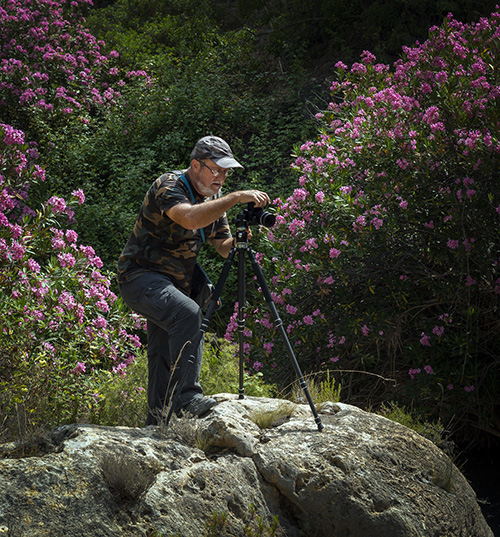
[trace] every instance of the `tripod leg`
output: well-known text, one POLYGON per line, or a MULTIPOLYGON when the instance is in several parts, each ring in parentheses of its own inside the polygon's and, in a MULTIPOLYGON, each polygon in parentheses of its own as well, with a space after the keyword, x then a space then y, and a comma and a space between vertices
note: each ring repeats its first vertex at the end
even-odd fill
MULTIPOLYGON (((236 250, 234 247, 229 253, 218 280, 201 326, 197 343, 198 344, 204 336, 211 317, 216 308, 225 282, 227 278, 235 255, 236 250)), ((168 426, 174 409, 176 408, 189 371, 189 367, 186 367, 182 378, 176 387, 165 423, 168 426)), ((191 367, 195 360, 194 356, 191 355, 188 361, 191 367)))
POLYGON ((233 247, 230 252, 224 264, 220 275, 216 285, 214 291, 213 295, 206 312, 204 319, 202 323, 201 330, 203 334, 205 333, 212 315, 216 309, 220 297, 226 280, 229 274, 236 252, 236 248, 233 247))
POLYGON ((283 323, 279 315, 266 282, 261 268, 257 261, 255 256, 252 250, 248 247, 247 251, 255 274, 264 294, 265 299, 268 305, 275 322, 275 324, 282 336, 288 353, 291 360, 301 387, 303 390, 312 412, 319 431, 321 431, 324 427, 317 412, 313 401, 311 397, 306 383, 304 379, 295 355, 283 325, 283 323))
POLYGON ((239 346, 239 399, 244 399, 244 379, 243 375, 244 361, 244 340, 245 318, 245 304, 246 300, 245 293, 245 249, 239 249, 238 280, 238 324, 239 346))

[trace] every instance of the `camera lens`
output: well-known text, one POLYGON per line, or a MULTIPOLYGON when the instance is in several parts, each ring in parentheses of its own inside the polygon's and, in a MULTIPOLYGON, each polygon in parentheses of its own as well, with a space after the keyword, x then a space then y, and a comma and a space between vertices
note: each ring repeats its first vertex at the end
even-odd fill
POLYGON ((264 211, 263 211, 260 217, 260 219, 259 223, 267 227, 272 227, 274 226, 276 221, 276 217, 274 214, 264 211))
POLYGON ((274 214, 265 211, 261 208, 255 208, 254 203, 249 203, 246 210, 242 214, 245 218, 245 222, 249 225, 263 225, 267 227, 273 227, 276 221, 276 217, 274 214))

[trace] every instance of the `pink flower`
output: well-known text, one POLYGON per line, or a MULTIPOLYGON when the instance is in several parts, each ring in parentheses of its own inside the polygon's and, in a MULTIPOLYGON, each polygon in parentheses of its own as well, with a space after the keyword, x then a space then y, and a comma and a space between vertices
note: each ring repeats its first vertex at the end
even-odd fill
POLYGON ((84 193, 82 189, 80 189, 72 191, 72 196, 73 196, 78 199, 78 201, 80 205, 84 203, 85 199, 85 197, 84 193))
POLYGON ((420 368, 416 368, 418 369, 410 369, 408 373, 412 380, 413 379, 415 378, 415 375, 419 374, 421 372, 420 368))
POLYGON ((73 230, 67 230, 65 234, 67 240, 71 243, 76 243, 78 239, 78 234, 73 230))
POLYGON ((443 335, 445 328, 441 326, 435 326, 433 329, 433 333, 439 337, 440 337, 443 335))
POLYGON ((340 255, 341 251, 335 248, 331 248, 329 254, 330 258, 335 259, 340 255))
POLYGON ((424 334, 426 333, 422 332, 420 341, 421 345, 426 346, 431 346, 430 341, 430 337, 424 334))
POLYGON ((439 110, 437 106, 431 106, 426 110, 422 119, 425 122, 430 125, 434 124, 438 121, 440 116, 439 114, 439 110))
POLYGON ((32 271, 34 273, 38 273, 40 270, 40 266, 35 260, 31 259, 29 259, 28 262, 28 266, 31 272, 32 271))
POLYGON ((54 196, 48 200, 48 204, 52 207, 55 213, 63 213, 66 208, 66 204, 65 199, 54 196))
POLYGON ((424 369, 426 373, 431 375, 435 373, 434 372, 431 366, 430 365, 426 365, 424 368, 424 369))
POLYGON ((12 241, 12 243, 10 247, 10 254, 13 260, 14 260, 18 261, 22 259, 26 250, 26 247, 22 245, 15 241, 12 241))
POLYGON ((83 373, 86 371, 86 365, 82 362, 78 362, 76 366, 72 371, 74 374, 78 374, 83 373))
POLYGON ((314 323, 313 317, 309 315, 307 315, 303 317, 304 324, 309 325, 313 325, 314 323))
POLYGON ((374 54, 367 50, 365 50, 361 53, 361 57, 364 63, 367 64, 371 64, 375 62, 376 61, 376 57, 374 54))
POLYGON ((72 267, 75 265, 76 261, 73 255, 72 255, 68 253, 61 253, 57 256, 61 267, 63 268, 72 267))
POLYGON ((98 316, 97 318, 92 321, 92 323, 96 328, 100 329, 104 329, 107 327, 107 323, 106 319, 101 316, 98 316))
POLYGON ((477 283, 476 280, 469 275, 467 275, 466 280, 466 286, 469 287, 476 284, 477 283))
POLYGON ((265 342, 263 346, 267 354, 271 354, 274 343, 272 342, 265 342))
POLYGON ((0 124, 3 128, 5 132, 4 143, 7 145, 21 145, 24 143, 24 139, 25 135, 23 131, 15 129, 9 125, 0 124))
POLYGON ((447 246, 451 249, 455 249, 459 247, 459 242, 460 241, 456 240, 449 239, 447 243, 447 246))
POLYGON ((368 336, 368 335, 370 331, 371 330, 367 327, 366 323, 361 329, 363 336, 368 336))
POLYGON ((298 188, 300 189, 295 189, 293 195, 293 199, 297 201, 304 201, 307 197, 309 194, 309 192, 303 188, 298 188))

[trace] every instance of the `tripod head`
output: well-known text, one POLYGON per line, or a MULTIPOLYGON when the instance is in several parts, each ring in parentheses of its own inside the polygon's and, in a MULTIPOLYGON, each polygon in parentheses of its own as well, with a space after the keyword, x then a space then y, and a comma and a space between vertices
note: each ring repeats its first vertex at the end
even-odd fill
POLYGON ((235 244, 236 248, 247 248, 248 240, 248 219, 246 213, 246 211, 242 211, 235 217, 234 222, 236 229, 236 242, 235 244))

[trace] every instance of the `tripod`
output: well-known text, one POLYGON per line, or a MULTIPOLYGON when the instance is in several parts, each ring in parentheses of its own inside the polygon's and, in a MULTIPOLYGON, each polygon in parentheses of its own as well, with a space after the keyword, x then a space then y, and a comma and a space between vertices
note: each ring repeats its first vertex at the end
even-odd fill
MULTIPOLYGON (((245 288, 245 253, 249 257, 252 267, 274 320, 275 325, 283 338, 285 345, 301 387, 309 404, 319 431, 321 431, 324 427, 318 414, 289 340, 262 271, 253 251, 248 243, 248 211, 243 211, 235 219, 237 229, 235 245, 231 250, 225 262, 203 320, 200 330, 200 339, 204 337, 211 317, 218 307, 218 302, 235 257, 238 251, 238 316, 239 356, 239 400, 244 398, 243 374, 244 368, 245 288)), ((180 394, 183 384, 182 380, 176 391, 180 394)), ((195 361, 192 356, 189 363, 195 361)), ((170 417, 171 411, 167 419, 167 425, 170 417)))

